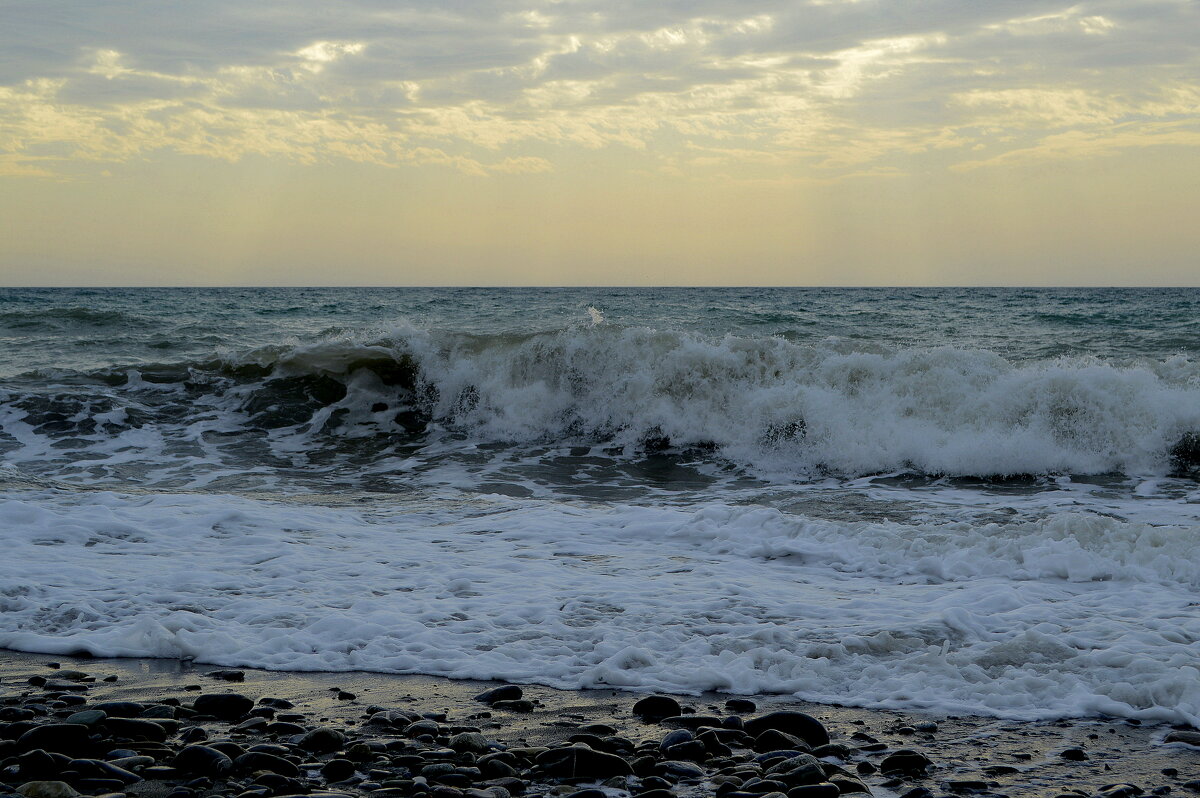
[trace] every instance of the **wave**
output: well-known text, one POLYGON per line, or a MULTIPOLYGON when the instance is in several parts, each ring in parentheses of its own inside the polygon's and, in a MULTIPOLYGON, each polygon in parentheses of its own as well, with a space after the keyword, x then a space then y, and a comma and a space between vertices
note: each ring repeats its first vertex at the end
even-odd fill
POLYGON ((125 403, 139 426, 179 424, 183 410, 207 407, 223 412, 237 429, 278 431, 298 437, 292 451, 333 438, 345 445, 369 439, 399 440, 454 435, 475 443, 604 445, 615 451, 681 451, 712 454, 765 474, 857 476, 900 471, 934 475, 993 477, 1048 474, 1163 473, 1200 467, 1200 366, 1183 356, 1134 364, 1116 364, 1087 357, 1016 363, 990 351, 947 348, 862 350, 837 339, 805 345, 777 337, 705 337, 695 334, 601 325, 553 332, 486 336, 404 329, 373 337, 335 337, 315 343, 276 345, 201 361, 142 365, 97 371, 85 379, 112 389, 100 396, 81 400, 75 389, 51 390, 53 383, 79 382, 79 375, 25 375, 42 383, 38 390, 8 401, 30 428, 52 434, 90 421, 89 400, 119 428, 110 410, 125 403))
POLYGON ((1037 719, 1103 714, 1176 723, 1200 722, 1200 687, 1195 657, 1200 625, 1193 607, 1200 571, 1195 525, 1155 527, 1087 514, 1059 513, 1040 521, 982 525, 830 522, 717 503, 686 508, 582 505, 493 498, 464 507, 460 501, 422 503, 384 511, 204 495, 127 496, 99 490, 85 495, 33 493, 0 503, 11 555, 0 563, 0 646, 44 653, 185 658, 218 665, 290 670, 364 670, 534 682, 560 687, 790 694, 820 702, 1037 719))
POLYGON ((20 332, 49 331, 60 331, 71 328, 95 328, 128 326, 145 327, 150 323, 143 317, 114 310, 98 310, 82 307, 55 307, 34 311, 13 311, 0 313, 0 328, 20 332))

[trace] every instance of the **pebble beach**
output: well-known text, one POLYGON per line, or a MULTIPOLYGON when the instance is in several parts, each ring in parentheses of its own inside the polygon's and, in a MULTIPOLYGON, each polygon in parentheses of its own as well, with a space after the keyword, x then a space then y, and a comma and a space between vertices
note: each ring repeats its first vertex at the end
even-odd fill
POLYGON ((513 796, 574 796, 578 798, 755 798, 835 798, 840 794, 914 798, 967 795, 1122 798, 1126 796, 1200 793, 1200 731, 1114 719, 1028 723, 973 717, 938 716, 808 704, 779 696, 653 695, 603 690, 573 691, 434 677, 347 673, 304 673, 225 669, 171 660, 62 658, 4 652, 0 657, 0 793, 35 798, 72 798, 77 795, 140 798, 276 798, 293 795, 440 798, 509 798, 513 796))

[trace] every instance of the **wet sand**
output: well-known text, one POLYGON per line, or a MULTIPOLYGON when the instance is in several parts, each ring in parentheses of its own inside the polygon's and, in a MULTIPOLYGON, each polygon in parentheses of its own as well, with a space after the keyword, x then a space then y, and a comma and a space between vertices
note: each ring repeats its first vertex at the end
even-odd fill
MULTIPOLYGON (((1200 779, 1200 748, 1161 742, 1173 727, 1140 725, 1115 718, 1032 723, 973 717, 950 717, 810 704, 779 696, 754 696, 756 715, 779 710, 797 710, 812 715, 825 725, 833 742, 849 746, 854 753, 840 765, 861 778, 876 796, 903 795, 923 786, 933 795, 963 794, 1053 797, 1071 791, 1091 796, 1107 785, 1129 782, 1147 793, 1190 795, 1200 779), (899 779, 869 771, 897 749, 916 749, 935 765, 926 775, 899 779), (1082 750, 1084 759, 1062 753, 1082 750), (918 732, 933 722, 937 730, 918 732)), ((186 706, 201 693, 238 692, 258 702, 261 697, 286 698, 309 723, 334 727, 362 739, 399 736, 362 728, 370 706, 424 713, 445 713, 447 724, 478 727, 484 736, 512 747, 559 745, 587 724, 603 723, 635 742, 660 739, 671 729, 637 719, 631 707, 646 694, 602 690, 568 691, 523 684, 524 697, 535 703, 530 713, 490 708, 473 698, 498 684, 415 675, 272 672, 241 668, 245 681, 229 682, 209 675, 216 667, 173 660, 113 659, 32 655, 0 650, 0 698, 34 700, 44 692, 28 681, 33 677, 54 678, 53 663, 90 674, 86 702, 115 701, 155 702, 175 698, 186 706)), ((677 696, 680 704, 698 714, 728 716, 726 695, 677 696)), ((714 794, 712 783, 674 785, 677 796, 714 794)), ((578 790, 531 782, 529 793, 578 790)), ((129 794, 150 794, 149 781, 129 787, 129 794)))

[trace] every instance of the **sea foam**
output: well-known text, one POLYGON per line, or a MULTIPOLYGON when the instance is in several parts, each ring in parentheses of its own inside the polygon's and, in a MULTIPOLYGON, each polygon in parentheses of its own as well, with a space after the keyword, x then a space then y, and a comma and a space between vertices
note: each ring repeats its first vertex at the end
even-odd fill
POLYGON ((515 680, 571 688, 605 687, 686 692, 784 693, 823 702, 1026 718, 1107 714, 1147 720, 1200 723, 1200 623, 1194 599, 1200 576, 1197 525, 1152 526, 1089 514, 1061 512, 1008 524, 834 522, 718 503, 691 508, 580 504, 506 499, 433 499, 405 506, 352 509, 230 496, 27 491, 0 504, 8 551, 0 566, 0 646, 35 652, 190 658, 207 664, 301 670, 362 670, 515 680))

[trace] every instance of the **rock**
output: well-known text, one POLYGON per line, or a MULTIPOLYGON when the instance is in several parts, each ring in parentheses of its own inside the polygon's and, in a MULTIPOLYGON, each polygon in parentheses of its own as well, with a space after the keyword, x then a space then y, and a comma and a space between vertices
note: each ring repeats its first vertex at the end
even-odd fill
POLYGON ((57 723, 34 727, 23 733, 17 740, 19 748, 27 751, 36 749, 67 754, 76 754, 84 752, 90 746, 90 728, 84 724, 57 723))
POLYGON ((224 694, 203 694, 197 697, 193 705, 196 712, 223 720, 230 721, 237 721, 254 707, 254 702, 244 695, 232 693, 224 694))
POLYGON ((852 756, 852 751, 848 746, 838 743, 831 743, 812 749, 812 755, 818 758, 830 757, 846 761, 852 756))
POLYGON ((989 786, 986 782, 979 780, 951 780, 944 783, 944 787, 952 792, 959 793, 971 793, 986 792, 989 786))
POLYGON ((67 783, 60 781, 30 781, 17 787, 17 793, 28 798, 74 798, 80 794, 67 783))
POLYGON ((115 737, 132 740, 145 740, 159 742, 166 741, 167 732, 164 726, 152 721, 132 718, 110 717, 103 722, 104 728, 115 737))
POLYGON ((513 701, 523 699, 523 690, 519 687, 515 685, 505 685, 484 692, 475 696, 475 700, 491 705, 499 701, 513 701))
POLYGON ((837 774, 829 777, 829 782, 837 787, 841 794, 856 793, 864 793, 871 796, 871 792, 867 785, 860 780, 851 776, 842 774, 837 774))
POLYGON ((697 740, 690 740, 685 742, 675 744, 663 749, 663 754, 671 759, 688 760, 702 762, 709 758, 709 751, 705 744, 697 740))
POLYGON ((494 701, 491 705, 494 709, 522 713, 532 712, 534 709, 534 705, 532 701, 524 699, 518 699, 516 700, 508 700, 494 701))
POLYGON ((459 753, 467 752, 479 754, 485 753, 489 750, 490 746, 487 740, 482 734, 474 732, 465 732, 452 736, 447 746, 459 753))
POLYGON ((900 796, 900 798, 934 798, 934 793, 926 787, 920 786, 907 791, 900 796))
POLYGON ((70 762, 68 767, 86 777, 98 779, 113 779, 124 785, 134 784, 143 781, 142 777, 111 762, 93 759, 75 759, 70 762))
POLYGON ((1200 732, 1194 731, 1173 731, 1164 738, 1164 743, 1181 743, 1193 746, 1200 747, 1200 732))
POLYGON ((1072 748, 1063 751, 1059 754, 1060 758, 1069 761, 1087 761, 1089 758, 1085 751, 1079 748, 1072 748))
POLYGON ((245 671, 235 670, 217 670, 215 671, 207 672, 205 676, 212 678, 230 682, 244 682, 245 678, 245 671))
POLYGON ((883 759, 880 765, 880 771, 886 775, 897 775, 910 777, 923 775, 932 766, 932 762, 924 755, 910 749, 901 749, 883 759))
POLYGON ((797 736, 774 729, 767 729, 755 737, 753 744, 753 750, 760 753, 781 750, 805 750, 810 748, 809 744, 797 736))
POLYGON ((690 741, 694 739, 694 735, 690 730, 684 729, 676 729, 666 734, 662 739, 659 745, 659 750, 664 751, 671 746, 690 741))
POLYGON ((536 765, 548 776, 556 778, 602 778, 632 775, 633 771, 629 763, 619 756, 593 750, 583 746, 571 746, 571 747, 551 749, 535 756, 536 765))
POLYGON ((294 777, 300 774, 295 764, 279 756, 264 752, 254 751, 243 754, 235 759, 233 763, 235 769, 242 772, 246 772, 264 770, 287 777, 294 777))
POLYGON ((336 782, 343 781, 350 778, 355 774, 356 770, 354 763, 347 759, 334 759, 325 763, 321 769, 321 773, 328 782, 336 782))
POLYGON ((745 721, 745 732, 756 738, 765 731, 771 729, 796 736, 813 748, 830 743, 828 732, 818 720, 804 713, 792 711, 779 711, 756 717, 745 721))
POLYGON ((810 755, 800 754, 777 763, 766 769, 764 777, 782 782, 788 787, 795 787, 820 783, 826 780, 825 772, 819 760, 810 755))
POLYGON ((677 700, 668 696, 649 696, 635 703, 632 709, 633 714, 647 721, 656 721, 669 717, 681 716, 681 708, 677 700))
POLYGON ((838 798, 841 792, 838 786, 829 782, 820 782, 814 784, 798 786, 793 788, 787 792, 787 798, 838 798))
POLYGON ((144 704, 133 702, 113 701, 115 702, 103 702, 92 704, 90 709, 103 711, 110 717, 136 718, 141 716, 145 708, 144 704))
POLYGON ((1131 798, 1142 795, 1144 791, 1140 786, 1124 783, 1122 784, 1114 784, 1102 786, 1096 794, 1096 798, 1131 798))
POLYGON ((303 750, 318 754, 329 753, 338 750, 346 744, 346 737, 341 731, 327 727, 318 727, 303 735, 296 743, 303 750))
POLYGON ((232 770, 234 766, 233 760, 226 754, 214 748, 203 745, 187 745, 176 756, 174 765, 177 769, 187 774, 211 777, 218 777, 232 770))
POLYGON ((85 726, 94 726, 104 719, 108 718, 108 714, 102 709, 84 709, 83 712, 79 712, 67 716, 67 720, 68 724, 81 724, 85 726))
POLYGON ((676 760, 669 760, 655 764, 655 770, 659 775, 676 780, 701 779, 705 777, 706 773, 702 768, 693 763, 676 760))
POLYGON ((758 709, 756 703, 750 700, 734 698, 726 701, 724 705, 725 709, 730 712, 742 714, 755 712, 758 709))

